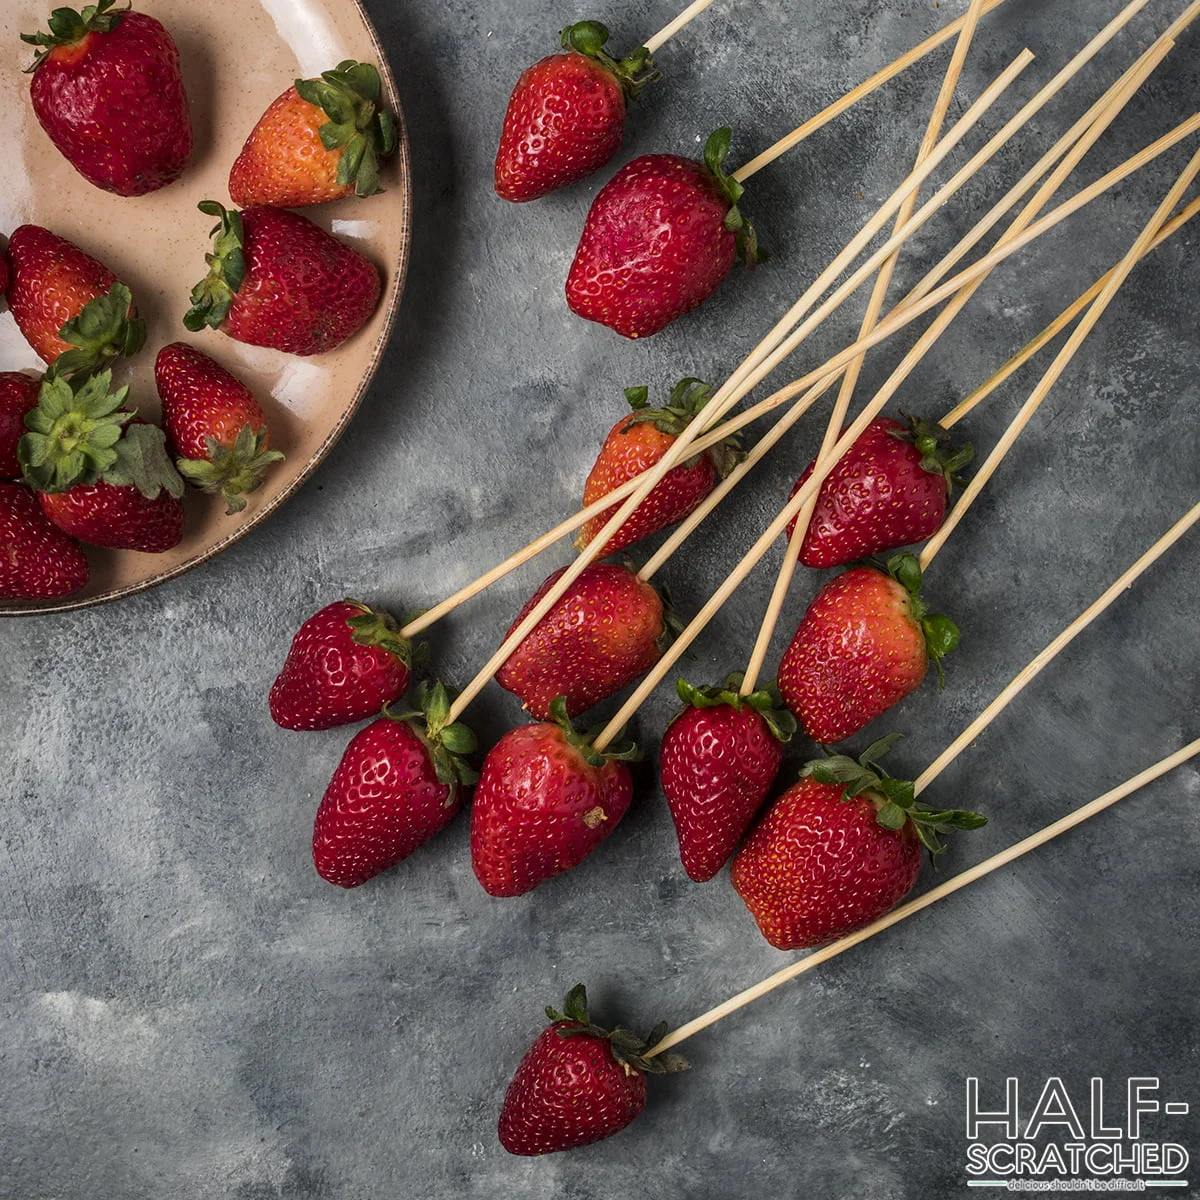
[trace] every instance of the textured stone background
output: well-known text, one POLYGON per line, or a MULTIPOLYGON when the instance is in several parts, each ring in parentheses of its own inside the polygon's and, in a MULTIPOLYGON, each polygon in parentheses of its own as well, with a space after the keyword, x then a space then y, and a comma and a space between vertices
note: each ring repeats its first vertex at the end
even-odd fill
MULTIPOLYGON (((370 0, 400 80, 415 153, 417 242, 400 322, 382 370, 355 424, 307 488, 263 528, 192 575, 116 606, 0 626, 5 800, 0 818, 0 1195, 20 1200, 461 1197, 775 1196, 931 1200, 967 1194, 962 1170, 964 1077, 1107 1078, 1159 1074, 1175 1099, 1199 1100, 1195 994, 1200 775, 1186 768, 1075 833, 689 1043, 693 1072, 658 1084, 645 1117, 622 1137, 580 1153, 529 1161, 507 1157, 493 1134, 500 1095, 546 1004, 583 978, 601 1013, 641 1024, 687 1018, 788 961, 763 943, 725 879, 697 888, 683 876, 651 767, 629 819, 585 866, 519 900, 490 901, 470 874, 465 819, 394 872, 351 894, 323 885, 308 862, 312 812, 349 734, 288 735, 269 723, 264 696, 298 621, 345 592, 404 608, 433 602, 568 512, 627 383, 664 388, 683 373, 721 378, 908 170, 946 55, 914 70, 757 178, 746 206, 776 258, 756 276, 732 278, 712 304, 643 345, 571 318, 560 288, 594 184, 527 206, 505 206, 490 191, 491 154, 510 84, 576 14, 603 17, 626 46, 669 19, 670 0, 565 8, 526 0, 370 0)), ((1189 231, 1138 272, 929 576, 929 592, 965 629, 944 696, 928 685, 885 723, 909 732, 894 765, 918 771, 1036 651, 1198 497, 1196 300, 1200 263, 1189 231)), ((952 874, 1083 802, 1197 735, 1197 558, 1193 537, 1074 645, 937 785, 936 797, 989 811, 993 824, 954 846, 941 870, 952 874)), ((735 155, 747 157, 965 7, 899 0, 723 0, 659 56, 668 76, 632 117, 626 152, 693 149, 715 124, 736 125, 735 155)), ((905 406, 937 414, 979 382, 1124 251, 1186 158, 1184 146, 997 274, 904 391, 905 406)), ((1123 37, 911 246, 899 282, 911 283, 1182 5, 1154 0, 1123 37)), ((1013 0, 985 22, 960 92, 971 97, 1025 44, 1040 56, 1014 93, 1026 97, 1119 7, 1117 0, 1013 0)), ((802 428, 665 573, 682 610, 695 610, 774 511, 819 436, 816 422, 802 428)), ((436 664, 450 680, 466 680, 536 582, 570 555, 566 544, 435 629, 436 664)), ((1080 172, 1089 179, 1188 114, 1200 84, 1193 33, 1080 172)), ((744 660, 773 575, 774 555, 701 640, 686 672, 703 682, 744 660)), ((1037 377, 1028 369, 970 421, 970 436, 985 450, 1037 377)), ((486 742, 521 718, 515 701, 490 688, 472 715, 486 742)), ((804 364, 844 343, 860 315, 855 305, 805 352, 804 364)), ((665 688, 643 712, 639 728, 651 747, 675 703, 665 688)), ((868 361, 862 391, 882 381, 901 350, 892 345, 868 361)), ((798 580, 777 649, 820 580, 798 580)), ((1194 1116, 1156 1130, 1200 1153, 1194 1116)))

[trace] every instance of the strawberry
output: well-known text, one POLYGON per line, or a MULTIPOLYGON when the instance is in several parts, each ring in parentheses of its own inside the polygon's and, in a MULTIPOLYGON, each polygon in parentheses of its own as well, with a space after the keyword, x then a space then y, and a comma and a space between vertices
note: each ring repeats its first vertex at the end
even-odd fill
POLYGON ((730 129, 716 130, 705 145, 704 163, 673 155, 644 155, 625 165, 597 195, 590 208, 566 284, 567 305, 578 315, 609 327, 630 339, 652 335, 703 302, 718 288, 740 255, 750 266, 762 259, 752 227, 744 220, 737 206, 744 189, 721 169, 730 145, 730 129))
POLYGON ((81 371, 98 372, 119 355, 131 356, 141 348, 145 338, 145 323, 136 318, 129 289, 106 267, 71 242, 40 226, 24 225, 12 232, 8 249, 11 274, 7 292, 10 311, 25 338, 42 359, 64 375, 81 371))
POLYGON ((27 433, 19 440, 18 455, 26 481, 38 490, 42 510, 59 528, 83 541, 107 547, 155 553, 171 549, 182 538, 183 514, 179 499, 185 485, 167 457, 162 429, 139 420, 136 413, 123 407, 128 394, 127 386, 110 395, 111 370, 97 375, 80 375, 72 382, 51 372, 41 386, 38 405, 26 416, 27 433))
POLYGON ((742 675, 729 675, 723 687, 697 688, 680 679, 677 690, 686 707, 672 721, 663 737, 660 759, 661 784, 678 834, 681 860, 688 876, 697 883, 712 879, 733 854, 774 783, 783 759, 784 745, 795 731, 795 722, 773 684, 744 697, 738 694, 742 675))
POLYGON ((379 713, 384 706, 400 699, 409 686, 415 647, 400 635, 398 624, 389 613, 348 598, 325 606, 303 623, 293 639, 284 664, 270 690, 269 707, 274 722, 286 729, 310 731, 356 722, 379 713))
POLYGON ((173 343, 160 349, 155 362, 155 381, 162 404, 162 421, 169 449, 181 474, 206 492, 221 494, 230 514, 245 508, 245 495, 259 487, 270 464, 283 459, 283 453, 268 448, 266 418, 252 391, 208 356, 183 343, 173 343))
MULTIPOLYGON (((668 641, 668 620, 660 594, 624 564, 594 563, 586 567, 558 602, 520 643, 495 677, 500 686, 518 696, 527 710, 537 719, 548 719, 554 697, 564 695, 568 716, 578 715, 641 676, 657 662, 668 641)), ((565 566, 548 577, 516 617, 507 634, 511 634, 565 571, 565 566)))
POLYGON ((0 297, 6 293, 10 274, 6 250, 4 253, 0 253, 0 297))
POLYGON ((184 316, 185 327, 194 332, 208 325, 239 341, 304 356, 328 352, 343 344, 366 323, 378 303, 382 285, 377 268, 366 258, 301 215, 280 208, 252 207, 239 214, 213 201, 202 201, 198 206, 204 214, 219 217, 214 253, 206 256, 211 272, 191 291, 192 306, 184 316))
POLYGON ((375 66, 348 59, 316 79, 298 79, 270 105, 251 132, 230 172, 229 195, 238 208, 259 205, 293 208, 319 204, 356 194, 362 198, 382 192, 378 182, 378 161, 394 152, 398 143, 396 120, 382 104, 382 82, 375 66))
POLYGON ((841 755, 810 763, 801 771, 801 779, 776 802, 733 859, 732 882, 769 943, 780 950, 816 947, 850 933, 883 915, 911 891, 919 874, 922 844, 935 856, 944 848, 937 835, 954 829, 976 829, 987 823, 979 814, 955 810, 935 811, 914 802, 913 784, 890 777, 878 761, 896 740, 894 735, 869 746, 858 761, 841 755))
POLYGON ((649 51, 641 46, 623 60, 615 60, 602 49, 610 36, 607 27, 596 21, 581 21, 563 30, 559 38, 565 53, 546 56, 521 74, 509 100, 495 163, 495 190, 500 197, 515 202, 532 200, 591 175, 613 157, 623 141, 627 100, 636 98, 645 84, 660 77, 649 51))
POLYGON ((471 848, 473 870, 482 887, 493 897, 518 896, 581 862, 614 830, 631 803, 632 781, 626 762, 638 757, 636 748, 625 744, 598 754, 586 737, 574 732, 562 696, 550 705, 554 722, 521 726, 505 734, 484 760, 472 807, 471 848))
MULTIPOLYGON (((954 450, 947 430, 918 418, 906 418, 906 424, 886 417, 872 421, 823 482, 799 558, 808 567, 826 568, 925 540, 940 527, 957 473, 973 459, 972 447, 954 450)), ((792 490, 793 496, 808 479, 814 466, 811 462, 792 490)), ((787 528, 790 539, 796 521, 787 528)))
POLYGON ((667 1026, 663 1022, 643 1040, 620 1026, 610 1031, 594 1024, 589 1016, 585 986, 579 983, 567 995, 561 1014, 549 1006, 545 1011, 552 1024, 543 1031, 520 1062, 504 1098, 498 1124, 499 1141, 510 1154, 533 1156, 585 1146, 620 1132, 642 1112, 646 1101, 645 1072, 664 1073, 686 1069, 689 1065, 680 1055, 669 1053, 647 1057, 647 1052, 664 1036, 667 1026))
MULTIPOLYGON (((655 465, 665 455, 680 434, 702 410, 712 394, 711 386, 698 379, 686 378, 673 387, 667 407, 648 409, 648 388, 627 388, 624 393, 635 414, 621 418, 612 428, 586 481, 583 497, 584 508, 655 465)), ((742 457, 737 439, 733 437, 692 457, 666 474, 605 546, 604 555, 614 554, 639 540, 680 521, 690 514, 742 457)), ((616 513, 617 505, 590 519, 582 528, 574 543, 581 552, 616 513)))
POLYGON ((959 630, 947 616, 929 613, 921 595, 921 568, 913 554, 893 555, 885 571, 866 565, 842 573, 825 585, 810 605, 781 661, 778 680, 782 696, 806 733, 815 741, 828 745, 853 735, 921 685, 931 660, 944 684, 941 659, 959 645, 959 630))
POLYGON ((312 850, 314 867, 324 880, 345 888, 356 887, 405 859, 455 817, 461 808, 463 788, 477 777, 462 757, 475 750, 475 737, 463 724, 445 724, 451 698, 443 684, 419 689, 418 711, 395 715, 384 709, 384 715, 357 733, 348 745, 323 796, 314 823, 312 850))
POLYGON ((69 8, 55 8, 49 19, 49 32, 21 36, 24 42, 39 47, 32 71, 31 94, 35 114, 51 141, 81 175, 95 186, 122 196, 138 196, 168 185, 180 176, 192 152, 192 132, 177 47, 163 24, 146 14, 113 9, 114 0, 100 0, 79 13, 69 8))
POLYGON ((41 384, 40 379, 20 372, 2 372, 0 376, 0 479, 20 479, 22 472, 17 457, 17 445, 25 430, 24 418, 29 411, 36 406, 41 384))
POLYGON ((45 600, 62 598, 73 594, 85 586, 89 577, 88 562, 79 544, 47 519, 32 492, 18 483, 0 482, 0 600, 45 600))

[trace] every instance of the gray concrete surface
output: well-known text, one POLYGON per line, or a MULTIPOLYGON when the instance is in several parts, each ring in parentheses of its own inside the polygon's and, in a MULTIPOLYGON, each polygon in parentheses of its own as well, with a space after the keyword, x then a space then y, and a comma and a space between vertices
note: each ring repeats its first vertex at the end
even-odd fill
MULTIPOLYGON (((586 979, 600 1013, 640 1024, 687 1018, 789 961, 762 942, 725 878, 699 888, 684 878, 649 766, 628 820, 583 867, 519 900, 490 901, 470 874, 465 818, 395 872, 351 894, 323 885, 308 862, 312 814, 349 731, 294 736, 270 724, 264 697, 297 622, 346 592, 404 608, 431 603, 567 513, 627 383, 662 389, 683 373, 721 378, 907 171, 946 57, 914 70, 756 179, 746 204, 775 260, 651 342, 632 345, 569 316, 560 288, 595 183, 529 206, 506 206, 490 192, 491 155, 510 84, 580 9, 525 1, 369 0, 399 76, 415 151, 417 237, 408 292, 387 359, 356 423, 309 485, 262 529, 190 576, 116 606, 0 626, 4 800, 0 820, 0 1196, 17 1200, 372 1200, 396 1197, 793 1197, 817 1200, 938 1200, 965 1195, 964 1086, 975 1075, 993 1099, 1011 1074, 1031 1093, 1058 1074, 1082 1097, 1090 1077, 1161 1076, 1165 1099, 1197 1103, 1196 967, 1200 776, 1186 768, 1072 835, 735 1017, 686 1046, 695 1070, 653 1086, 648 1112, 628 1133, 584 1152, 528 1161, 507 1157, 493 1134, 500 1096, 547 1003, 586 979)), ((1040 647, 1198 497, 1197 235, 1186 233, 1140 269, 929 576, 930 594, 965 630, 944 695, 928 685, 880 725, 908 731, 894 766, 919 771, 1040 647)), ((940 871, 948 876, 1049 821, 1198 735, 1197 553, 1193 537, 1074 645, 937 784, 936 797, 991 813, 990 827, 955 844, 940 871)), ((718 123, 736 126, 735 155, 745 158, 965 7, 898 0, 723 0, 660 55, 667 78, 633 114, 625 154, 691 150, 718 123)), ((976 385, 1123 252, 1187 158, 1186 146, 1127 183, 995 277, 903 392, 905 406, 936 413, 976 385)), ((1182 5, 1153 0, 1124 36, 914 243, 898 274, 910 284, 1182 5)), ((959 96, 972 97, 1025 44, 1040 56, 1014 93, 1026 97, 1119 7, 1116 0, 1011 0, 982 31, 959 96)), ((769 518, 820 435, 810 421, 664 573, 682 611, 695 610, 769 518)), ((570 555, 565 544, 435 629, 435 661, 449 680, 467 679, 536 582, 570 555)), ((1193 33, 1085 164, 1088 179, 1190 113, 1200 82, 1193 33)), ((766 601, 775 555, 699 641, 686 673, 704 681, 742 662, 766 601)), ((666 23, 672 3, 589 5, 627 44, 666 23)), ((985 450, 1038 376, 1028 368, 968 423, 985 450)), ((513 699, 490 688, 471 715, 487 743, 521 717, 513 699)), ((1156 1117, 1147 1135, 1200 1150, 1196 1117, 1156 1117)), ((856 305, 812 342, 804 363, 843 344, 861 312, 856 305)), ((643 710, 638 729, 651 749, 675 703, 665 689, 643 710)), ((863 390, 882 381, 903 347, 891 346, 868 361, 863 390)), ((819 580, 797 582, 777 651, 819 580)))

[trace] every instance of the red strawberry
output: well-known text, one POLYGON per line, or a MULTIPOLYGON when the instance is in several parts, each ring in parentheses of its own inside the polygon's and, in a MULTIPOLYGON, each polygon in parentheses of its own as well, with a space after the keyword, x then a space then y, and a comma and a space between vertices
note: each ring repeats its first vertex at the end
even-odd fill
POLYGON ((32 70, 31 93, 34 111, 52 142, 83 177, 99 188, 124 196, 138 196, 168 185, 180 176, 191 154, 192 138, 188 104, 181 76, 178 50, 166 28, 151 16, 126 10, 111 11, 114 0, 101 0, 79 12, 66 8, 55 9, 49 19, 50 32, 21 36, 24 42, 40 47, 32 70))
MULTIPOLYGON (((808 567, 826 568, 925 540, 941 526, 956 473, 970 462, 974 451, 968 446, 957 452, 950 447, 950 435, 939 426, 911 417, 906 424, 887 418, 872 421, 823 482, 799 558, 808 567)), ((811 462, 792 490, 793 496, 808 479, 814 466, 811 462)), ((788 527, 789 539, 796 521, 788 527)))
POLYGON ((345 342, 366 323, 378 303, 381 287, 379 272, 369 260, 299 214, 278 208, 254 207, 239 213, 212 201, 202 201, 200 211, 219 218, 214 253, 207 256, 210 274, 191 291, 192 306, 184 317, 184 325, 195 333, 206 326, 221 330, 236 340, 304 356, 332 351, 345 342))
MULTIPOLYGON (((551 716, 551 702, 558 696, 565 696, 568 716, 576 716, 646 673, 660 659, 668 631, 663 603, 657 591, 623 564, 594 563, 586 567, 557 603, 517 647, 495 677, 500 686, 518 696, 527 710, 541 721, 551 716)), ((524 606, 507 633, 511 634, 566 570, 565 566, 551 575, 524 606)))
POLYGON ((592 174, 611 159, 623 141, 627 100, 636 98, 644 84, 660 77, 649 52, 642 46, 622 61, 615 60, 602 49, 610 34, 607 28, 596 21, 581 21, 563 30, 560 39, 565 53, 546 56, 521 74, 508 103, 495 164, 495 191, 509 201, 530 201, 592 174))
POLYGON ((780 663, 778 682, 783 698, 809 737, 823 745, 842 741, 884 713, 921 684, 931 660, 942 677, 941 658, 959 645, 959 630, 947 616, 929 613, 921 595, 921 570, 917 559, 909 553, 891 557, 885 572, 870 566, 849 569, 826 584, 810 605, 780 663))
POLYGON ((9 279, 9 267, 6 252, 0 254, 0 296, 3 296, 7 290, 9 279))
POLYGON ((80 375, 74 384, 51 372, 42 384, 38 405, 26 417, 27 432, 18 444, 18 455, 27 481, 38 490, 40 503, 47 516, 64 531, 94 545, 156 553, 171 549, 182 538, 183 512, 179 501, 184 483, 167 456, 162 429, 139 420, 134 412, 122 408, 129 392, 127 386, 110 395, 111 370, 97 375, 80 375))
POLYGON ((624 1029, 605 1030, 590 1021, 585 987, 580 983, 567 994, 562 1014, 550 1007, 545 1010, 552 1024, 546 1028, 523 1058, 507 1090, 499 1116, 498 1133, 502 1145, 510 1154, 534 1156, 579 1147, 610 1137, 630 1124, 643 1110, 646 1099, 645 1072, 664 1073, 686 1069, 688 1064, 681 1056, 669 1053, 646 1057, 647 1052, 667 1032, 665 1023, 655 1028, 645 1040, 624 1029))
POLYGON ((743 697, 738 694, 742 675, 730 675, 722 688, 696 688, 681 679, 677 691, 687 707, 670 723, 662 741, 660 760, 661 783, 677 832, 682 863, 688 876, 697 883, 712 879, 731 857, 773 785, 783 759, 784 745, 795 731, 795 722, 772 685, 743 697))
POLYGON ((356 887, 400 862, 450 822, 461 809, 463 786, 474 781, 475 775, 461 756, 475 750, 475 738, 465 726, 444 724, 451 703, 447 690, 440 682, 427 690, 423 684, 418 701, 419 711, 395 716, 388 712, 357 733, 347 747, 324 794, 315 819, 312 848, 314 867, 324 880, 345 888, 356 887))
POLYGON ((229 514, 245 509, 245 494, 258 489, 269 466, 285 457, 278 451, 268 449, 266 418, 252 391, 212 359, 182 342, 162 347, 155 360, 155 381, 162 404, 162 421, 168 447, 182 475, 205 491, 222 495, 229 514))
POLYGON ((19 372, 0 372, 0 479, 20 479, 22 472, 17 457, 17 445, 25 430, 24 417, 37 403, 41 382, 38 378, 19 372))
POLYGON ((33 493, 18 483, 0 482, 0 600, 46 600, 66 597, 82 589, 89 579, 88 562, 79 544, 53 525, 42 512, 33 493))
POLYGON ((99 372, 119 354, 130 356, 140 349, 145 339, 145 324, 136 318, 130 290, 106 267, 71 242, 40 226, 23 225, 12 233, 8 250, 11 273, 8 289, 8 306, 23 335, 40 357, 63 375, 82 371, 99 372))
MULTIPOLYGON (((711 386, 693 377, 680 381, 671 392, 669 404, 665 408, 647 409, 648 388, 628 388, 624 392, 635 413, 619 420, 610 431, 584 486, 583 502, 584 508, 654 466, 704 407, 711 395, 711 386)), ((666 474, 605 546, 604 555, 614 554, 639 540, 680 521, 690 514, 741 457, 737 439, 731 438, 691 458, 666 474)), ((581 529, 574 545, 582 551, 617 512, 617 505, 590 519, 581 529)))
POLYGON ((743 188, 721 170, 729 148, 730 130, 721 128, 708 138, 703 163, 673 155, 645 155, 627 164, 596 194, 566 281, 567 305, 578 315, 607 326, 629 338, 650 336, 700 304, 718 288, 740 254, 750 265, 761 259, 753 230, 736 207, 743 188))
POLYGON ((400 635, 398 624, 388 612, 348 599, 327 605, 305 621, 293 639, 285 662, 270 691, 269 704, 272 719, 283 728, 306 731, 321 730, 356 722, 379 713, 383 706, 398 701, 409 687, 414 647, 400 635))
POLYGON ((518 896, 579 863, 610 834, 627 811, 632 797, 632 779, 625 761, 636 757, 636 749, 628 745, 597 754, 588 740, 573 731, 560 696, 552 705, 556 722, 522 726, 505 734, 486 756, 472 806, 471 849, 473 870, 482 887, 493 897, 518 896))
POLYGON ((919 874, 922 844, 935 854, 943 849, 937 834, 954 829, 975 829, 987 822, 977 814, 959 811, 934 811, 914 803, 912 784, 891 778, 877 763, 896 738, 890 737, 871 745, 858 762, 840 755, 806 765, 801 779, 776 802, 734 858, 731 880, 769 943, 782 951, 818 946, 850 933, 883 915, 910 892, 919 874))
POLYGON ((241 208, 256 205, 303 207, 355 195, 365 197, 379 193, 378 160, 392 153, 398 144, 395 118, 382 104, 382 82, 374 65, 347 60, 317 79, 298 79, 270 105, 251 132, 230 173, 229 190, 232 201, 241 208))

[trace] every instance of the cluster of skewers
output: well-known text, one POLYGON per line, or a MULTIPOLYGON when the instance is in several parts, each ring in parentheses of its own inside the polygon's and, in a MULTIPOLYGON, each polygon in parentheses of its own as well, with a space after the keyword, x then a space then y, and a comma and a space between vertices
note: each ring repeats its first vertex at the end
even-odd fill
POLYGON ((923 804, 925 791, 1051 661, 1200 520, 1198 503, 1035 657, 913 782, 894 778, 880 762, 893 738, 879 740, 856 757, 826 749, 766 811, 788 740, 798 727, 823 748, 845 741, 907 696, 958 642, 951 620, 931 612, 920 592, 925 574, 1140 261, 1194 217, 1200 202, 1182 203, 1200 168, 1196 152, 1120 261, 995 375, 936 422, 882 416, 909 376, 999 264, 1200 129, 1199 113, 1052 209, 1056 194, 1200 12, 1194 1, 904 298, 884 313, 891 277, 901 248, 1146 6, 1133 0, 922 205, 920 189, 1032 61, 1021 53, 947 131, 942 128, 980 18, 1003 0, 972 0, 967 14, 779 143, 785 149, 939 44, 958 38, 913 171, 719 388, 684 379, 661 408, 651 409, 644 388, 629 395, 634 409, 612 428, 588 482, 582 510, 440 604, 402 624, 355 601, 328 606, 302 626, 270 697, 274 719, 289 729, 327 728, 384 713, 352 739, 315 816, 313 859, 325 879, 352 888, 399 862, 452 819, 473 782, 471 861, 479 882, 493 896, 517 896, 581 862, 616 827, 633 799, 625 726, 761 559, 785 535, 788 548, 746 669, 713 686, 678 685, 685 708, 665 732, 659 765, 686 872, 697 881, 711 879, 732 859, 732 881, 767 940, 782 950, 824 947, 669 1035, 661 1027, 646 1038, 593 1025, 582 989, 575 989, 519 1067, 501 1110, 500 1140, 512 1153, 540 1155, 609 1137, 634 1119, 645 1103, 645 1073, 686 1066, 670 1049, 724 1015, 1044 843, 1200 752, 1196 741, 1087 806, 898 909, 916 883, 923 850, 940 853, 944 833, 982 825, 981 815, 923 804), (676 630, 651 580, 705 519, 819 399, 838 388, 819 451, 786 503, 694 619, 676 630), (408 711, 395 710, 422 658, 414 638, 497 580, 573 532, 579 557, 547 579, 517 617, 499 649, 460 692, 425 682, 408 711), (971 456, 951 445, 949 432, 1027 361, 1073 324, 1065 343, 952 506, 946 500, 971 456), (860 334, 844 350, 749 408, 733 410, 857 289, 875 280, 860 334), (460 718, 492 678, 519 697, 536 721, 509 732, 486 754, 478 778, 468 762, 476 743, 460 718), (798 563, 849 567, 818 592, 780 664, 777 683, 760 684, 768 650, 798 563), (859 373, 868 350, 930 311, 935 316, 878 392, 849 419, 859 373), (633 691, 599 733, 579 733, 572 719, 637 680, 633 691), (678 527, 641 569, 603 559, 672 524, 678 527), (747 453, 733 438, 753 421, 783 412, 747 453), (971 266, 958 266, 1014 210, 1009 226, 971 266), (889 553, 887 561, 850 566, 862 557, 889 553), (894 232, 858 262, 889 223, 894 232))

